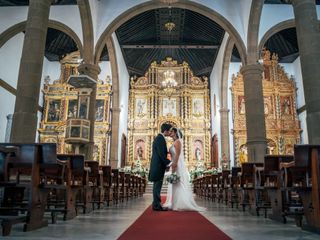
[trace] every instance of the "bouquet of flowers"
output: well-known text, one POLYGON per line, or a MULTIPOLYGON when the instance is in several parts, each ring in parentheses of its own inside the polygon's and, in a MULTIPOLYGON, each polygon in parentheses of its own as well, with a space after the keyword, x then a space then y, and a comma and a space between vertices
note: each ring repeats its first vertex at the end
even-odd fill
POLYGON ((168 183, 174 184, 179 182, 180 178, 180 176, 179 176, 174 172, 174 173, 169 174, 171 175, 167 175, 166 180, 168 183))

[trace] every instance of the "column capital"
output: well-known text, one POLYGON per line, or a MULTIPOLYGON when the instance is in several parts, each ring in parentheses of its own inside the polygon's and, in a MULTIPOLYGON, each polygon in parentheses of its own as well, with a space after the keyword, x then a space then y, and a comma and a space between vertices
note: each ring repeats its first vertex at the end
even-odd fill
POLYGON ((79 73, 82 74, 87 75, 93 78, 93 79, 97 79, 99 74, 101 71, 101 70, 99 66, 94 64, 83 63, 79 65, 78 68, 79 73))
POLYGON ((121 108, 111 108, 110 110, 114 113, 120 113, 121 112, 121 108))
POLYGON ((249 64, 251 65, 246 65, 242 67, 241 66, 240 73, 243 75, 249 74, 253 74, 262 73, 264 69, 262 65, 258 64, 249 64))
POLYGON ((219 111, 221 113, 228 113, 231 111, 227 108, 220 108, 219 111))

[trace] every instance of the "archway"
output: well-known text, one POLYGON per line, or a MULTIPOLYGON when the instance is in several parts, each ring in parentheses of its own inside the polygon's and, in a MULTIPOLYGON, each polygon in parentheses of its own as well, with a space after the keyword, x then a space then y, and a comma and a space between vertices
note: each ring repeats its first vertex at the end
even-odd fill
MULTIPOLYGON (((52 28, 60 31, 71 37, 75 42, 80 52, 80 56, 82 57, 83 53, 83 47, 81 41, 77 35, 71 28, 64 24, 60 22, 52 20, 49 20, 48 28, 52 28)), ((25 30, 26 25, 26 21, 24 21, 19 23, 12 26, 0 34, 0 48, 9 40, 17 34, 25 30)))

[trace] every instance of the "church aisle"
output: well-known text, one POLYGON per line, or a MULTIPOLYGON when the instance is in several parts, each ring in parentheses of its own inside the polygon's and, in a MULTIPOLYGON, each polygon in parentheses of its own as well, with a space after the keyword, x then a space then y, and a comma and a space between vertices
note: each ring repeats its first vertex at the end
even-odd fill
MULTIPOLYGON (((35 231, 27 232, 23 232, 21 224, 15 225, 10 236, 2 239, 45 240, 59 239, 68 240, 74 239, 79 240, 93 239, 98 240, 115 240, 140 216, 151 203, 153 197, 149 194, 145 194, 144 197, 135 199, 127 203, 121 204, 117 206, 111 206, 99 211, 85 215, 81 214, 74 219, 66 222, 60 221, 56 224, 49 224, 49 226, 35 231)), ((275 240, 294 239, 301 239, 308 240, 319 239, 319 235, 304 231, 296 227, 292 221, 287 224, 279 224, 271 220, 260 217, 253 216, 246 212, 244 213, 238 210, 229 208, 221 204, 213 203, 205 200, 197 199, 197 203, 201 206, 207 207, 208 211, 202 214, 233 239, 242 240, 258 240, 271 239, 275 240)))

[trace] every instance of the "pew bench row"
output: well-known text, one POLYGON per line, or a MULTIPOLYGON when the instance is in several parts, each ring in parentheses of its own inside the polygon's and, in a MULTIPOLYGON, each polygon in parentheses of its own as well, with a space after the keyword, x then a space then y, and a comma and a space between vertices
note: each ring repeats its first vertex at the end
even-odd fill
POLYGON ((203 198, 221 203, 250 212, 259 216, 262 209, 264 212, 264 216, 280 222, 286 223, 288 217, 294 218, 296 225, 304 229, 320 233, 320 149, 320 145, 295 145, 294 150, 294 155, 266 155, 263 163, 245 163, 240 167, 235 167, 230 170, 224 170, 220 173, 207 175, 197 178, 193 182, 195 194, 203 198))
POLYGON ((24 231, 28 231, 49 225, 45 213, 51 214, 51 221, 55 224, 58 215, 62 215, 64 220, 68 220, 76 217, 79 212, 86 213, 90 212, 96 208, 100 208, 104 205, 117 204, 142 195, 145 191, 146 183, 145 179, 135 175, 119 171, 119 169, 112 169, 111 166, 99 166, 99 163, 95 161, 86 161, 83 155, 65 154, 57 154, 56 148, 56 144, 49 143, 37 144, 16 144, 0 143, 0 221, 2 228, 2 236, 9 235, 13 224, 24 222, 24 231))

